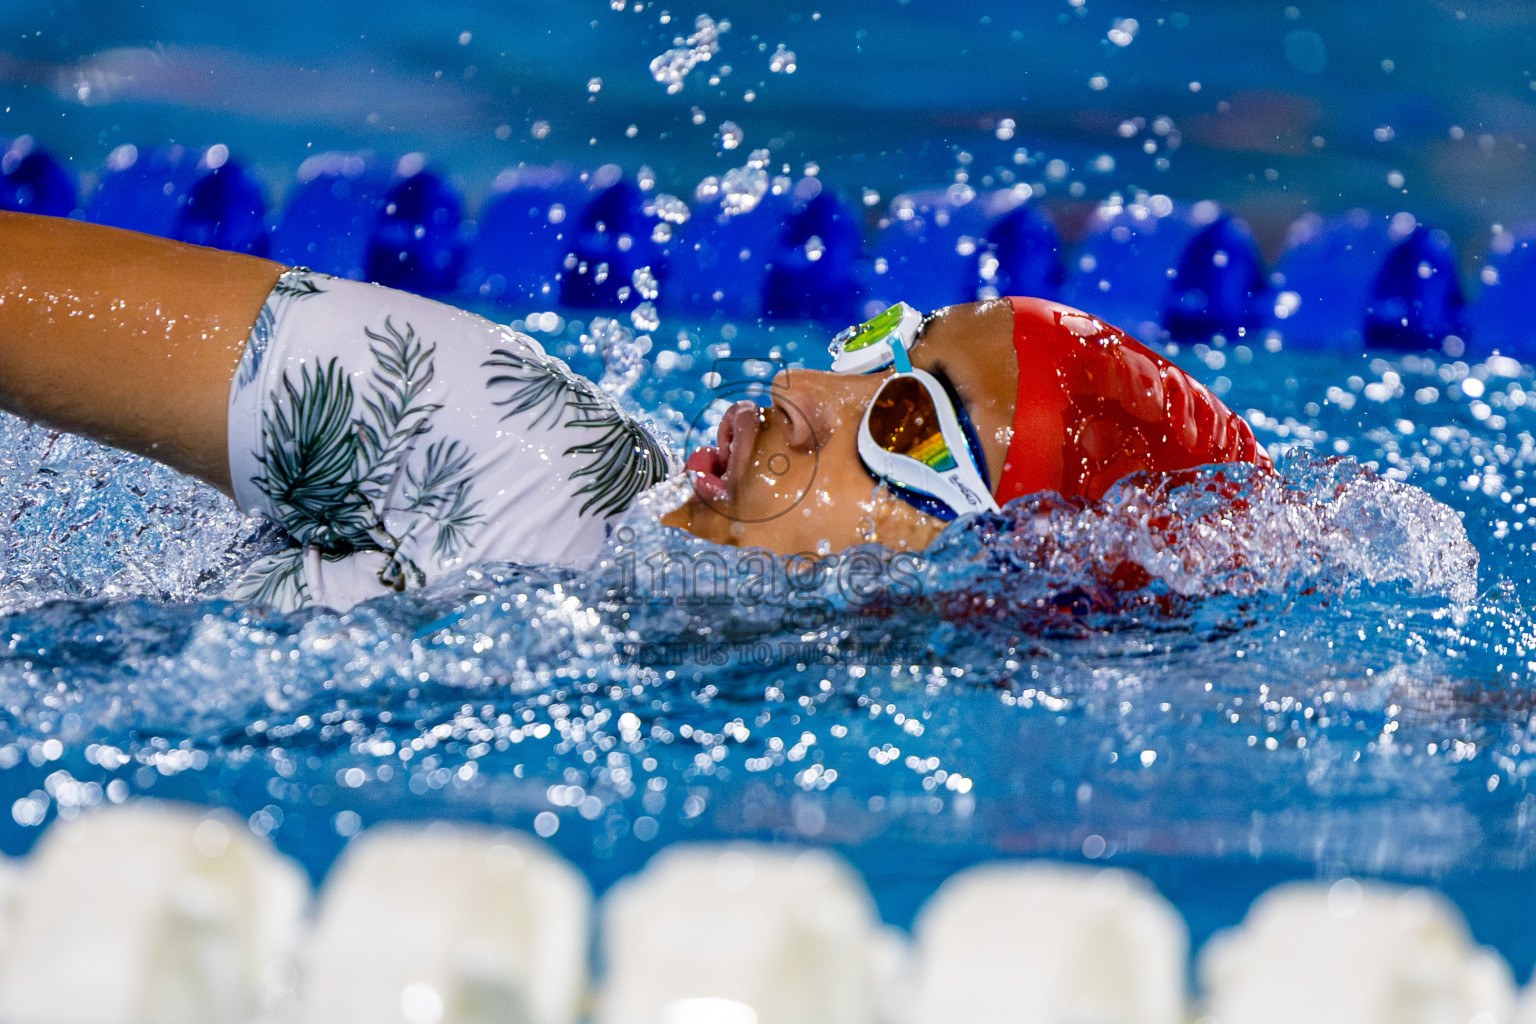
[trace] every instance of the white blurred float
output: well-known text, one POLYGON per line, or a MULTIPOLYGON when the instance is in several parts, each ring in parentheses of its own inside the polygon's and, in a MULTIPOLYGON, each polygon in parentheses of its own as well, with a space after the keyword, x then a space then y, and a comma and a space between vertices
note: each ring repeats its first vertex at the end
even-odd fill
POLYGON ((570 1024, 577 1019, 587 980, 591 891, 581 874, 539 841, 515 832, 438 824, 426 826, 388 825, 371 828, 350 844, 324 883, 315 930, 303 959, 304 1020, 315 1024, 570 1024))
POLYGON ((148 801, 102 809, 53 825, 33 852, 14 894, 0 962, 0 1021, 28 1024, 245 1024, 279 1007, 289 991, 291 949, 298 937, 310 889, 298 867, 252 835, 242 822, 216 812, 148 801))
POLYGON ((926 903, 915 922, 916 968, 898 1019, 905 1024, 1058 1024, 1179 1024, 1185 1019, 1188 936, 1182 917, 1143 877, 1124 870, 1032 862, 984 865, 952 876, 926 903))
POLYGON ((875 1024, 901 955, 901 940, 880 923, 863 881, 844 863, 827 852, 743 844, 675 846, 660 852, 640 874, 619 882, 604 900, 602 949, 607 976, 596 1019, 601 1024, 875 1024))
POLYGON ((1278 886, 1257 898, 1241 925, 1212 938, 1202 951, 1198 966, 1207 997, 1206 1014, 1214 1024, 1447 1024, 1507 1024, 1513 1020, 1516 992, 1509 967, 1498 953, 1475 944, 1459 911, 1437 892, 1344 878, 1333 884, 1295 883, 1278 886))

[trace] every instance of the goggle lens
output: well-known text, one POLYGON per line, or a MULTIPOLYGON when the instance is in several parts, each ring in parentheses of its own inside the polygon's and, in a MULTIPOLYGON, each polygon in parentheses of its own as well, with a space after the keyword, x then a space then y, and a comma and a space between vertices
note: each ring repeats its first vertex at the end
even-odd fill
POLYGON ((899 303, 891 307, 857 327, 844 332, 834 339, 834 344, 839 345, 842 351, 849 352, 858 351, 884 341, 894 332, 901 322, 903 310, 899 303))
POLYGON ((869 410, 868 423, 871 437, 879 447, 894 454, 910 457, 941 473, 953 470, 956 466, 955 458, 943 436, 939 414, 927 389, 914 377, 901 376, 889 380, 876 396, 869 410))
POLYGON ((846 329, 834 338, 829 346, 835 372, 855 374, 869 373, 903 360, 907 349, 914 343, 921 329, 923 317, 917 310, 905 303, 899 302, 864 323, 846 329))

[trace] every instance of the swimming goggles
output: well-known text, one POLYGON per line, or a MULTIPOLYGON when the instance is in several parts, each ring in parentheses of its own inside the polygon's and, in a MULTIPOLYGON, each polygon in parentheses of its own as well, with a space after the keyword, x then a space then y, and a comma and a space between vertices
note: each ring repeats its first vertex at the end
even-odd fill
POLYGON ((960 514, 1000 509, 992 496, 979 440, 962 404, 936 376, 912 366, 908 354, 921 329, 923 316, 903 301, 866 322, 839 333, 830 344, 834 372, 865 375, 894 365, 895 372, 883 382, 863 415, 856 446, 861 460, 872 475, 887 484, 893 493, 926 514, 948 521, 960 514))

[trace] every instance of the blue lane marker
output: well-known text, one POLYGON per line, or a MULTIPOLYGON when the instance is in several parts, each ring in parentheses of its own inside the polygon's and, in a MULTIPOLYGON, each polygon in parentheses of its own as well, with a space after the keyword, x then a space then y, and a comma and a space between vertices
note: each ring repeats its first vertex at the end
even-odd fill
POLYGON ((980 283, 977 272, 978 258, 986 248, 986 237, 998 218, 997 204, 962 185, 904 193, 893 199, 880 223, 874 247, 874 271, 869 298, 883 306, 902 300, 922 311, 975 300, 980 283))
MULTIPOLYGON (((1163 336, 1162 317, 1180 261, 1198 229, 1191 220, 1191 212, 1161 197, 1151 197, 1149 202, 1100 213, 1069 264, 1060 296, 1065 303, 1088 311, 1146 343, 1156 343, 1163 336)), ((1216 218, 1215 204, 1196 204, 1206 224, 1216 218)))
POLYGON ((1225 214, 1206 226, 1191 240, 1178 264, 1164 315, 1164 327, 1175 342, 1205 342, 1220 334, 1232 342, 1256 333, 1263 322, 1269 287, 1260 256, 1246 223, 1225 214))
POLYGON ((1370 299, 1365 312, 1364 336, 1367 346, 1407 350, 1440 350, 1453 335, 1464 345, 1467 334, 1464 298, 1458 276, 1457 255, 1446 232, 1420 225, 1389 253, 1372 286, 1370 299))
POLYGON ((239 163, 229 158, 225 146, 213 146, 199 162, 202 172, 188 192, 179 214, 174 235, 179 241, 260 256, 266 256, 268 244, 265 221, 266 205, 261 187, 239 163))
POLYGON ((490 301, 509 306, 534 303, 547 307, 559 302, 563 258, 571 251, 575 232, 594 195, 575 173, 555 167, 528 166, 506 170, 499 176, 477 222, 475 235, 468 246, 459 288, 461 294, 478 301, 490 301))
POLYGON ((365 273, 368 280, 424 295, 442 295, 453 291, 458 281, 463 252, 460 234, 463 204, 456 189, 434 172, 421 169, 419 158, 402 160, 400 177, 386 194, 368 246, 365 273))
POLYGON ((73 179, 48 153, 33 146, 30 137, 24 136, 11 144, 0 158, 0 209, 53 216, 67 216, 75 210, 77 193, 73 179))
POLYGON ((85 203, 85 218, 91 222, 166 237, 175 237, 182 210, 197 176, 196 158, 185 147, 177 145, 140 149, 130 143, 115 148, 109 155, 99 183, 85 203))
POLYGON ((1033 204, 1026 203, 1017 207, 997 221, 987 233, 986 244, 971 260, 976 287, 988 295, 1004 296, 1015 295, 1054 299, 1059 296, 1064 277, 1061 260, 1062 238, 1055 224, 1033 204))
POLYGON ((1532 297, 1536 295, 1536 222, 1529 222, 1512 231, 1501 232, 1493 237, 1488 262, 1481 272, 1482 290, 1470 311, 1471 347, 1481 354, 1489 354, 1496 350, 1506 355, 1528 361, 1536 360, 1536 318, 1532 309, 1532 297))
POLYGON ((845 200, 822 188, 820 180, 808 177, 795 185, 795 206, 775 238, 764 294, 764 314, 770 318, 808 319, 840 324, 861 320, 870 269, 863 256, 862 220, 845 200))
POLYGON ((694 210, 689 220, 675 234, 668 248, 668 278, 660 293, 659 306, 672 311, 708 315, 718 313, 728 318, 756 319, 764 314, 763 304, 772 253, 777 243, 778 234, 791 209, 788 197, 768 193, 749 211, 726 216, 721 200, 694 210))
POLYGON ((571 239, 572 244, 561 275, 561 301, 566 305, 588 308, 631 308, 642 300, 633 283, 635 271, 647 266, 659 282, 667 276, 660 246, 655 237, 659 217, 647 212, 646 196, 637 184, 624 178, 605 187, 582 213, 571 239))
POLYGON ((328 153, 307 159, 298 170, 297 182, 271 235, 271 258, 353 280, 365 279, 369 240, 381 213, 388 184, 388 172, 375 161, 359 153, 328 153))
POLYGON ((1395 242, 1388 216, 1360 209, 1326 218, 1311 213, 1297 220, 1289 229, 1287 247, 1270 278, 1275 290, 1274 301, 1266 316, 1266 328, 1278 332, 1286 348, 1359 352, 1364 346, 1364 317, 1373 284, 1395 242))

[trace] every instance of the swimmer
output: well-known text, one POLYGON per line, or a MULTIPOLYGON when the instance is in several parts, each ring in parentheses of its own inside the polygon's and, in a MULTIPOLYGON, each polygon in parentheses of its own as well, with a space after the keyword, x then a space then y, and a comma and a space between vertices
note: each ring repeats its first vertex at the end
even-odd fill
MULTIPOLYGON (((600 555, 610 524, 644 491, 674 472, 662 446, 605 394, 523 334, 431 299, 244 256, 69 220, 0 213, 0 409, 148 456, 208 482, 287 530, 293 545, 251 567, 237 595, 289 608, 312 604, 343 608, 382 593, 420 586, 477 560, 587 567, 600 555)), ((1016 297, 949 307, 925 317, 902 303, 834 340, 834 372, 790 368, 774 378, 769 406, 740 401, 723 415, 716 443, 687 456, 693 493, 662 522, 720 544, 766 548, 783 555, 832 552, 872 540, 897 550, 921 551, 958 515, 997 510, 1016 497, 1045 490, 1094 500, 1129 472, 1172 471, 1215 462, 1269 462, 1246 423, 1185 372, 1092 315, 1044 300, 1016 297)))

